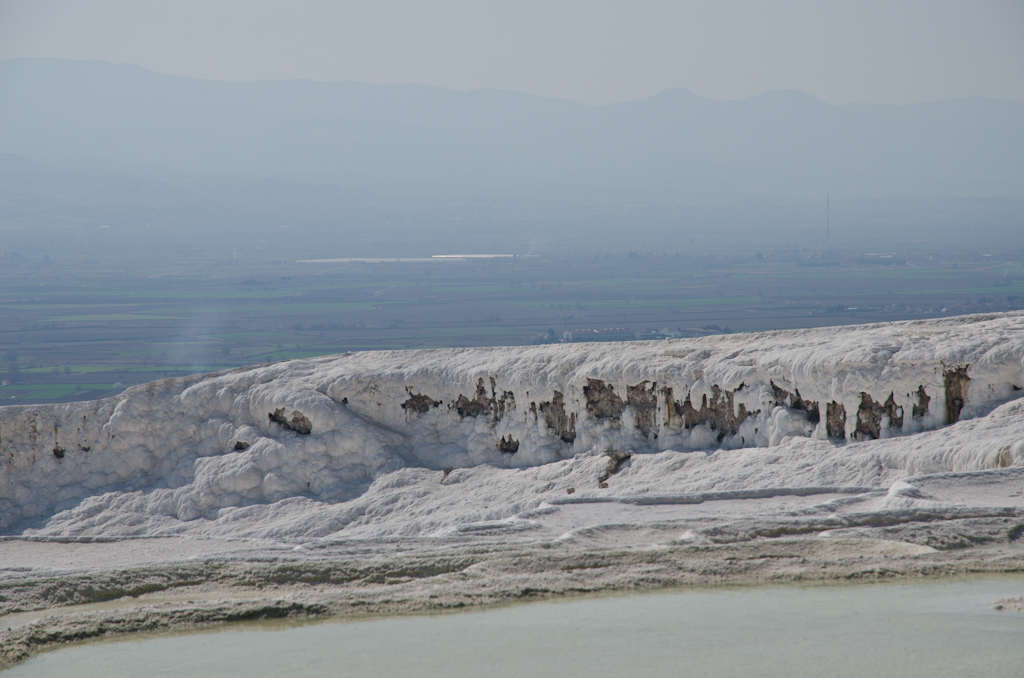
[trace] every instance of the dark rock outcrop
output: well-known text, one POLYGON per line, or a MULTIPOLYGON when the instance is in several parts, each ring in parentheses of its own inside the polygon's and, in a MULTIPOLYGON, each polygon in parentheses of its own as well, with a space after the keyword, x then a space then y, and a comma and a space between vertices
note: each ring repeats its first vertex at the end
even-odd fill
POLYGON ((309 435, 312 431, 312 427, 311 422, 304 414, 297 410, 293 411, 291 419, 287 419, 285 415, 285 408, 278 408, 273 412, 268 414, 268 418, 271 423, 276 424, 295 432, 304 435, 309 435))
POLYGON ((902 428, 903 420, 902 410, 895 403, 892 392, 884 404, 877 403, 866 393, 861 392, 861 403, 858 409, 856 430, 854 435, 859 439, 876 439, 880 437, 883 416, 889 416, 889 426, 893 427, 902 428))
POLYGON ((401 406, 404 410, 420 415, 424 414, 432 408, 440 405, 442 401, 436 401, 426 395, 418 394, 412 394, 410 391, 410 396, 401 406))
POLYGON ((498 449, 503 453, 512 454, 516 453, 518 451, 520 443, 510 435, 508 437, 502 436, 502 437, 497 444, 498 449))
POLYGON ((813 401, 808 401, 801 398, 798 388, 793 395, 770 380, 770 385, 773 390, 776 404, 796 410, 805 412, 809 422, 816 425, 820 420, 819 402, 813 401))
POLYGON ((646 437, 657 436, 656 418, 657 408, 656 384, 652 384, 648 387, 649 382, 644 381, 634 386, 627 386, 627 404, 631 406, 635 413, 636 425, 646 437))
POLYGON ((749 415, 744 405, 740 405, 737 411, 734 407, 734 393, 730 391, 723 392, 718 386, 712 386, 712 396, 710 400, 704 395, 699 409, 693 407, 689 393, 683 402, 674 402, 675 413, 682 419, 685 428, 689 429, 702 424, 706 424, 713 430, 719 430, 719 443, 727 435, 736 433, 740 425, 749 415))
POLYGON ((957 422, 966 401, 967 391, 970 381, 967 371, 969 365, 944 369, 945 409, 945 424, 952 424, 957 422))
POLYGON ((922 384, 920 385, 916 395, 917 395, 918 403, 912 407, 912 418, 917 419, 922 418, 928 411, 931 398, 926 392, 922 384))
POLYGON ((844 405, 833 401, 826 405, 826 428, 828 436, 834 438, 845 438, 846 413, 844 405))
POLYGON ((576 437, 576 413, 567 415, 565 409, 564 396, 560 391, 554 390, 551 402, 540 402, 539 411, 544 417, 546 425, 565 443, 573 443, 576 437))
POLYGON ((607 487, 607 480, 619 471, 624 463, 631 458, 632 453, 627 451, 609 451, 604 454, 609 457, 605 473, 598 478, 599 487, 607 487))
POLYGON ((596 419, 619 419, 627 404, 615 393, 614 386, 600 380, 587 378, 587 385, 583 387, 583 392, 586 399, 586 407, 588 415, 596 419))
POLYGON ((514 409, 515 405, 514 393, 502 391, 500 396, 497 395, 496 378, 490 377, 491 393, 489 397, 483 378, 479 378, 473 399, 469 399, 464 395, 460 394, 456 400, 450 407, 454 407, 461 417, 478 417, 484 414, 489 414, 494 424, 504 416, 506 410, 514 409))

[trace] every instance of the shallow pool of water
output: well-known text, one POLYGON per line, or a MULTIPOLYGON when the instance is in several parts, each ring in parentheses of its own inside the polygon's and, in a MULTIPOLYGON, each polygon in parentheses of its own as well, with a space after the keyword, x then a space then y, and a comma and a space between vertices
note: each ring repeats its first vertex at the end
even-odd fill
POLYGON ((446 615, 398 617, 301 625, 270 623, 208 633, 155 637, 138 641, 98 642, 46 653, 4 673, 4 678, 65 676, 115 678, 134 676, 208 676, 258 678, 279 676, 500 677, 743 676, 1008 676, 1024 674, 1024 614, 993 610, 992 600, 1024 594, 1024 578, 898 584, 686 590, 536 603, 446 615))

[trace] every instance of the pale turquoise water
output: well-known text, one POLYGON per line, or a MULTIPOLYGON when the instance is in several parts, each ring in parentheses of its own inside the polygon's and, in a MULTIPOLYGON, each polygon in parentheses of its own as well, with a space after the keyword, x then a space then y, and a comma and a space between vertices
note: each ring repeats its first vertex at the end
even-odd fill
POLYGON ((196 676, 261 678, 274 676, 502 677, 744 676, 830 676, 1024 676, 1024 614, 993 610, 992 599, 1024 594, 1024 578, 923 583, 819 587, 769 587, 723 590, 688 590, 521 605, 451 615, 403 617, 292 626, 281 624, 251 625, 213 633, 157 637, 140 641, 93 643, 47 653, 4 673, 4 678, 53 677, 98 678, 196 676))

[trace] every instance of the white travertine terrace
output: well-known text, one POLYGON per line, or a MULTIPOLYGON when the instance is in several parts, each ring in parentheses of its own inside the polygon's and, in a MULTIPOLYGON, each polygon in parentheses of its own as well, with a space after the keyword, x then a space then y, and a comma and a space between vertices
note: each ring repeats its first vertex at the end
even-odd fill
MULTIPOLYGON (((95 535, 190 534, 368 534, 434 534, 487 520, 502 520, 567 498, 557 478, 585 465, 604 465, 604 451, 632 450, 634 462, 616 478, 615 496, 820 485, 890 487, 890 505, 915 499, 892 483, 916 474, 972 471, 1024 464, 1024 349, 1024 312, 885 324, 743 334, 665 341, 442 350, 368 352, 282 362, 135 386, 115 397, 99 401, 0 408, 0 530, 9 534, 95 535), (474 476, 478 486, 461 499, 491 508, 456 508, 435 479, 429 490, 418 480, 427 469, 474 476)), ((612 490, 591 488, 574 496, 581 499, 612 490)))

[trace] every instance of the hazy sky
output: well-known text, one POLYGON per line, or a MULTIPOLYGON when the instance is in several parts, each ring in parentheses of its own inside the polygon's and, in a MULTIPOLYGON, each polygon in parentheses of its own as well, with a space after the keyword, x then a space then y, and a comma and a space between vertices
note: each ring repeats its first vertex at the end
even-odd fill
POLYGON ((737 99, 774 89, 797 89, 831 102, 907 103, 964 96, 980 96, 1024 100, 1024 0, 795 2, 718 1, 714 2, 527 0, 499 2, 449 0, 352 2, 247 0, 0 0, 0 58, 31 56, 128 62, 166 73, 225 80, 285 79, 350 80, 377 83, 422 83, 464 90, 486 87, 515 90, 597 104, 642 98, 672 87, 685 87, 713 99, 737 99))

